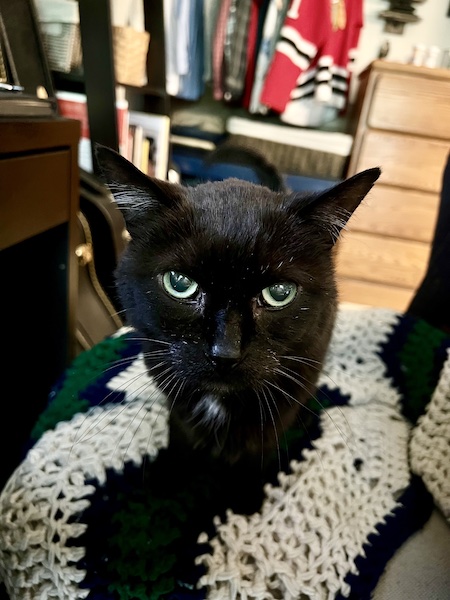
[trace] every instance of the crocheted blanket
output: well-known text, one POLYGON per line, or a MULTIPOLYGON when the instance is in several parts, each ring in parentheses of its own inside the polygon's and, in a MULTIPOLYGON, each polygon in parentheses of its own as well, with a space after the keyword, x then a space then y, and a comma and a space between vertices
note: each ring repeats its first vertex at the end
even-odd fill
POLYGON ((168 411, 165 400, 146 373, 134 331, 125 328, 78 357, 52 391, 49 404, 34 428, 32 445, 0 495, 0 574, 12 599, 88 598, 93 600, 170 599, 318 599, 368 598, 390 557, 406 539, 426 522, 434 505, 450 520, 450 357, 450 340, 440 331, 410 317, 386 309, 340 310, 317 395, 304 410, 305 426, 281 440, 275 476, 264 485, 260 506, 251 515, 230 510, 230 489, 239 496, 239 486, 212 463, 193 469, 168 451, 168 411))

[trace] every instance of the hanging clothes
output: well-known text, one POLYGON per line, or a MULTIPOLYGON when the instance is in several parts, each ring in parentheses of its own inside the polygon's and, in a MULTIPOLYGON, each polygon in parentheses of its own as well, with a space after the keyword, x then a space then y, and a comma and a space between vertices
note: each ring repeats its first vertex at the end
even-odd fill
POLYGON ((188 5, 188 12, 186 22, 188 29, 186 52, 182 55, 187 57, 187 67, 184 72, 180 75, 178 97, 187 100, 197 101, 204 93, 204 40, 203 17, 203 0, 183 0, 183 4, 188 5))
POLYGON ((275 51, 276 43, 289 6, 289 0, 270 0, 264 20, 262 30, 261 40, 259 45, 254 76, 249 105, 249 112, 265 114, 268 110, 268 106, 261 103, 261 95, 268 69, 272 61, 275 51))
POLYGON ((242 100, 242 106, 247 109, 249 108, 252 90, 254 83, 257 59, 261 42, 264 24, 269 6, 271 0, 252 0, 250 15, 250 19, 248 35, 247 54, 247 66, 245 78, 244 90, 242 100))
POLYGON ((236 102, 240 101, 244 92, 248 53, 249 32, 251 12, 252 0, 232 0, 229 8, 223 54, 224 65, 223 70, 223 77, 224 99, 228 102, 236 102))
POLYGON ((213 77, 212 72, 212 59, 214 36, 221 3, 216 0, 203 0, 203 18, 204 40, 204 69, 203 78, 205 82, 211 82, 213 77))
POLYGON ((351 74, 351 65, 354 60, 363 23, 363 0, 293 0, 287 13, 276 47, 275 55, 266 77, 261 96, 261 102, 280 114, 281 120, 295 125, 316 127, 333 118, 346 107, 351 74))
POLYGON ((204 82, 203 77, 204 65, 203 10, 203 0, 164 0, 163 7, 164 12, 166 76, 166 91, 170 95, 189 100, 198 100, 204 92, 204 82))
POLYGON ((213 95, 214 99, 219 101, 223 99, 224 91, 223 81, 224 59, 224 42, 226 34, 229 10, 230 10, 232 0, 221 0, 219 11, 217 18, 215 32, 212 47, 212 69, 213 95))

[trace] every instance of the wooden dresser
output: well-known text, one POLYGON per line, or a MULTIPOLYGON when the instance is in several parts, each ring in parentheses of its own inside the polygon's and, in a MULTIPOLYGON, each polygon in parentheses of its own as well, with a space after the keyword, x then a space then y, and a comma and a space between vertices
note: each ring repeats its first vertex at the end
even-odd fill
POLYGON ((78 267, 75 254, 77 215, 79 202, 78 146, 80 122, 50 117, 31 119, 0 119, 0 264, 1 280, 0 309, 2 320, 2 357, 0 361, 2 412, 0 424, 0 486, 19 461, 23 444, 28 439, 30 428, 47 402, 50 389, 74 355, 75 331, 75 317, 78 267))
POLYGON ((352 218, 338 248, 337 263, 341 300, 354 303, 406 309, 425 272, 434 230, 444 167, 450 150, 450 70, 425 68, 376 60, 361 75, 355 111, 354 144, 348 170, 348 177, 369 167, 380 166, 382 174, 374 189, 352 218))

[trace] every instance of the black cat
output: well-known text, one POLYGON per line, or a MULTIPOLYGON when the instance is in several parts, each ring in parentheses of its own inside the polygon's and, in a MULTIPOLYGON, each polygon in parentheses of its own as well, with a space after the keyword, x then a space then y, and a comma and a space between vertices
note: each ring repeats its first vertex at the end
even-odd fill
POLYGON ((171 443, 201 448, 231 464, 243 457, 258 456, 276 446, 281 435, 294 424, 302 406, 314 392, 335 319, 337 295, 332 253, 341 230, 379 176, 379 168, 369 169, 319 194, 305 194, 276 191, 235 179, 186 187, 147 177, 114 151, 100 145, 95 153, 104 177, 124 215, 131 240, 117 268, 117 286, 129 322, 144 340, 143 349, 148 372, 167 396, 171 419, 171 443))

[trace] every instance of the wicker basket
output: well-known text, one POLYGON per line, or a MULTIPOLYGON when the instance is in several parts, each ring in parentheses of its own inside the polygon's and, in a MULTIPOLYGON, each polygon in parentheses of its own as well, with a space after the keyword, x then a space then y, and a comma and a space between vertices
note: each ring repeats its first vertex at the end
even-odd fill
MULTIPOLYGON (((130 27, 113 27, 113 46, 116 81, 124 85, 141 86, 147 84, 147 56, 150 38, 150 34, 145 31, 138 31, 130 27)), ((55 22, 42 19, 40 23, 43 41, 51 70, 67 72, 82 66, 82 53, 80 31, 78 20, 78 15, 68 13, 62 16, 68 21, 55 22)))
POLYGON ((56 71, 69 72, 81 65, 81 45, 79 25, 79 12, 78 3, 73 0, 36 0, 36 6, 43 42, 50 68, 56 71))
POLYGON ((81 65, 81 47, 79 25, 72 23, 47 23, 41 23, 42 37, 50 68, 56 71, 69 72, 81 65))
POLYGON ((113 27, 113 39, 114 53, 115 73, 117 82, 126 85, 136 86, 140 87, 147 83, 147 56, 150 39, 150 34, 145 31, 138 31, 130 27, 113 27))

